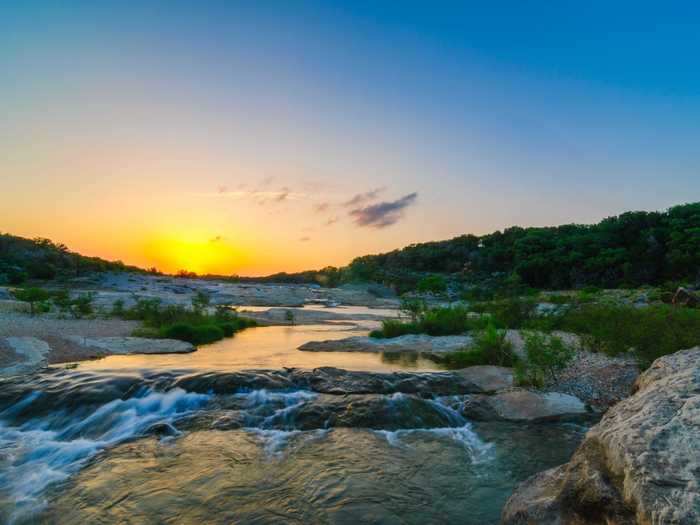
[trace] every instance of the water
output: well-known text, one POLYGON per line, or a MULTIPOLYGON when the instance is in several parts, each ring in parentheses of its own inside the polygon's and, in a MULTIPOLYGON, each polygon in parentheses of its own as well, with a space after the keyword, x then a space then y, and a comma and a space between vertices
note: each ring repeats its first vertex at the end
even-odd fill
POLYGON ((406 394, 334 396, 294 388, 281 390, 232 388, 230 392, 213 394, 220 374, 198 374, 198 382, 183 383, 184 374, 168 371, 105 373, 54 369, 32 379, 0 383, 0 522, 15 523, 351 523, 496 523, 503 503, 518 482, 534 473, 567 460, 586 428, 566 423, 528 427, 495 423, 476 425, 451 408, 456 398, 423 399, 406 394), (190 392, 180 386, 196 385, 190 392))
POLYGON ((188 355, 116 356, 80 364, 75 370, 57 367, 28 378, 0 380, 0 523, 23 525, 31 523, 169 523, 342 524, 346 523, 417 524, 432 523, 497 524, 502 506, 516 484, 535 473, 567 461, 587 428, 572 424, 522 425, 468 422, 457 410, 461 396, 425 398, 405 394, 327 395, 314 392, 281 368, 329 366, 358 370, 436 370, 436 364, 416 356, 298 351, 297 346, 314 339, 333 339, 366 333, 373 322, 363 321, 354 326, 324 325, 254 328, 188 355), (240 372, 252 368, 270 371, 240 372))

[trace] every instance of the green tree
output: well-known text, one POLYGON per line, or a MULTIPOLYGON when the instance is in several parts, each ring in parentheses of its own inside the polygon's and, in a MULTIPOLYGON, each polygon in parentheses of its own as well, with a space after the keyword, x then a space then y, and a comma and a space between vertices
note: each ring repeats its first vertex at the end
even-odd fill
POLYGON ((37 304, 48 300, 51 296, 49 292, 43 289, 35 287, 19 289, 13 292, 15 298, 21 301, 29 303, 30 307, 30 315, 35 315, 37 304))

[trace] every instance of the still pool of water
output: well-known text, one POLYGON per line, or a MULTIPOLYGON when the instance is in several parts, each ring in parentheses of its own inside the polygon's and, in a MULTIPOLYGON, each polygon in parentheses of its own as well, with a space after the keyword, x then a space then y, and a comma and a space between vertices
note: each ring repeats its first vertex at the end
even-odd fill
POLYGON ((198 351, 188 354, 110 356, 103 359, 78 363, 78 369, 91 370, 139 369, 209 369, 220 370, 275 369, 286 367, 310 368, 330 366, 352 370, 391 371, 401 370, 426 371, 441 369, 439 364, 414 355, 398 354, 333 352, 303 352, 298 350, 299 346, 308 341, 338 339, 358 335, 366 335, 366 331, 341 326, 327 325, 306 325, 302 326, 279 326, 251 328, 237 333, 234 337, 201 347, 198 351))

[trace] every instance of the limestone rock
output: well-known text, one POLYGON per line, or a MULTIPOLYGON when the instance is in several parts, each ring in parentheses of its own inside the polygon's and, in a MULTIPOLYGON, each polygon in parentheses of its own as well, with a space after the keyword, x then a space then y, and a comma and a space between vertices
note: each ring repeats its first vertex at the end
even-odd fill
POLYGON ((103 350, 111 354, 121 355, 134 354, 188 353, 197 350, 192 344, 182 341, 170 339, 155 339, 135 337, 96 337, 90 338, 79 336, 67 336, 66 339, 75 344, 88 348, 95 348, 103 350))
POLYGON ((4 337, 0 339, 0 376, 10 376, 24 374, 33 372, 47 366, 47 359, 50 349, 49 345, 45 341, 32 337, 4 337))
POLYGON ((612 407, 598 424, 589 431, 584 441, 569 463, 532 477, 519 486, 504 508, 501 523, 505 525, 527 524, 560 525, 599 524, 618 525, 637 524, 664 525, 668 524, 687 525, 700 523, 700 347, 658 358, 649 370, 641 375, 637 382, 637 393, 612 407))
POLYGON ((353 352, 391 352, 414 353, 446 353, 460 350, 470 345, 472 341, 471 336, 431 336, 423 334, 410 334, 397 337, 384 339, 362 336, 349 337, 344 339, 308 342, 300 346, 298 350, 315 352, 326 351, 353 352))
POLYGON ((558 420, 585 416, 587 412, 585 405, 576 397, 566 394, 552 392, 544 393, 533 392, 525 389, 515 389, 493 395, 476 395, 468 397, 461 408, 463 415, 474 420, 493 421, 532 422, 558 420))

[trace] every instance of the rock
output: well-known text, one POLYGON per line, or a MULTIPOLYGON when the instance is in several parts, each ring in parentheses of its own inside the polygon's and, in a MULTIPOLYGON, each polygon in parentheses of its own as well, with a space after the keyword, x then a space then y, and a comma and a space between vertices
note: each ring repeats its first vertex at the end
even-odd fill
POLYGON ((679 287, 674 295, 672 300, 672 304, 680 306, 699 308, 700 306, 700 296, 694 292, 686 288, 679 287))
POLYGON ((0 376, 10 376, 31 373, 47 366, 47 357, 50 351, 50 347, 45 341, 32 337, 2 337, 0 340, 0 376))
POLYGON ((30 313, 30 304, 26 302, 9 299, 10 300, 0 300, 0 313, 5 312, 30 313))
POLYGON ((293 370, 291 378, 295 384, 320 393, 335 394, 388 394, 399 393, 416 394, 429 397, 433 396, 454 395, 472 393, 484 393, 486 390, 480 386, 479 381, 457 372, 403 373, 405 372, 386 373, 355 371, 351 371, 329 367, 322 367, 310 371, 298 369, 293 370))
POLYGON ((411 334, 397 337, 384 339, 362 336, 358 336, 335 340, 317 341, 308 342, 300 346, 298 350, 315 352, 326 351, 353 352, 390 352, 423 353, 439 353, 454 352, 470 345, 473 339, 469 336, 440 336, 436 337, 422 334, 416 335, 411 334))
MULTIPOLYGON (((322 395, 306 402, 289 416, 283 411, 277 416, 268 419, 266 423, 276 428, 306 430, 343 427, 393 430, 409 428, 434 428, 454 426, 455 422, 450 411, 443 407, 438 406, 435 402, 411 395, 397 394, 390 396, 371 394, 373 395, 350 395, 344 396, 322 395)), ((464 424, 460 419, 459 424, 464 424)))
POLYGON ((670 524, 687 525, 700 523, 700 434, 700 347, 658 358, 649 370, 638 378, 634 395, 612 407, 598 424, 591 429, 569 463, 531 477, 518 487, 504 508, 501 523, 505 525, 528 524, 574 525, 603 523, 611 525, 644 524, 670 524))
POLYGON ((68 336, 64 338, 74 344, 87 348, 95 348, 103 350, 111 354, 121 355, 132 354, 153 354, 176 353, 185 353, 194 352, 196 349, 192 344, 182 341, 170 339, 155 339, 135 337, 96 337, 90 338, 79 336, 68 336))
POLYGON ((481 365, 477 366, 473 366, 452 372, 458 375, 468 382, 477 386, 484 393, 493 393, 513 387, 513 371, 511 368, 488 365, 481 365))
POLYGON ((523 389, 514 389, 506 392, 501 392, 494 395, 474 395, 467 398, 461 408, 461 412, 467 417, 475 420, 492 421, 534 422, 558 420, 580 417, 587 414, 585 406, 579 399, 571 395, 551 392, 547 393, 538 393, 523 389))
POLYGON ((387 318, 385 315, 373 314, 359 314, 331 312, 319 310, 295 308, 271 308, 267 310, 259 312, 253 312, 241 311, 242 316, 253 319, 261 325, 267 326, 282 325, 297 325, 320 324, 331 322, 334 324, 355 324, 354 321, 380 321, 387 318))

